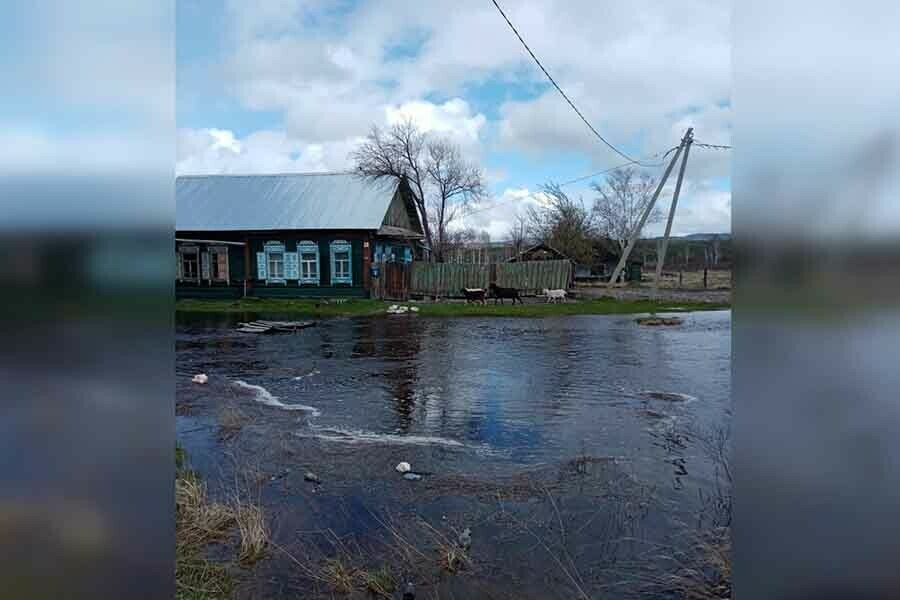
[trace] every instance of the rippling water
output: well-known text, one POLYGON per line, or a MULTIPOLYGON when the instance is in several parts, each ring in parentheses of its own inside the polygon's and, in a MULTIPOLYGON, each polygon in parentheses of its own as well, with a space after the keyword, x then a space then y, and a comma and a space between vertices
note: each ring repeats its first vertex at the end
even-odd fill
MULTIPOLYGON (((668 512, 646 517, 648 537, 665 536, 667 521, 695 510, 699 490, 711 487, 715 464, 695 439, 683 432, 711 430, 728 421, 730 402, 730 311, 685 314, 680 328, 638 327, 631 316, 592 316, 536 319, 383 317, 329 320, 297 333, 269 335, 235 333, 236 318, 179 316, 177 352, 179 436, 198 468, 212 478, 223 471, 222 449, 242 455, 267 473, 289 472, 281 494, 268 490, 267 501, 290 513, 280 520, 291 527, 315 527, 323 519, 342 531, 366 531, 369 508, 400 510, 416 507, 423 514, 447 519, 446 511, 470 515, 490 503, 462 494, 453 500, 453 478, 475 478, 483 482, 506 481, 534 470, 557 486, 564 512, 590 508, 611 477, 609 469, 653 490, 655 501, 668 512), (251 419, 237 438, 223 442, 216 436, 216 414, 224 403, 239 406, 251 419), (350 507, 338 514, 310 507, 308 494, 295 477, 310 468, 326 481, 315 502, 329 498, 350 507), (577 486, 563 485, 565 469, 574 463, 580 475, 587 465, 606 465, 604 473, 577 486), (404 459, 427 476, 420 482, 398 481, 392 466, 404 459), (209 375, 207 386, 190 383, 197 372, 209 375)), ((495 530, 490 546, 493 553, 502 545, 495 530)))

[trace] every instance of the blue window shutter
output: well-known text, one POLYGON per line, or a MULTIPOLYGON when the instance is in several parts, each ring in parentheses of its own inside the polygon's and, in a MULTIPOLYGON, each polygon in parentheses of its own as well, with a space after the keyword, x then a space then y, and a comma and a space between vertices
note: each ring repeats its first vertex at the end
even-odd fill
POLYGON ((284 261, 285 279, 291 280, 295 280, 299 279, 299 273, 298 252, 286 252, 284 255, 284 261))
POLYGON ((268 278, 267 276, 266 253, 264 252, 257 252, 256 256, 257 258, 257 279, 264 280, 268 278))
POLYGON ((210 257, 209 252, 203 252, 201 255, 201 278, 205 280, 210 280, 210 257))

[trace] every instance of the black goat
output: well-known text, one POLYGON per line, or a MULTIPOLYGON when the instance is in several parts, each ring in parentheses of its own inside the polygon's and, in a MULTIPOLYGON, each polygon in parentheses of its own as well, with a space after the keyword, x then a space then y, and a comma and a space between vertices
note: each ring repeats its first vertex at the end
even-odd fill
POLYGON ((485 305, 486 290, 479 288, 470 289, 468 288, 462 288, 461 292, 466 299, 467 303, 472 302, 479 302, 485 305))
POLYGON ((489 287, 491 294, 496 303, 499 298, 501 304, 503 304, 503 299, 508 298, 512 299, 514 305, 517 299, 520 304, 524 304, 516 288, 507 288, 498 286, 492 282, 489 287))

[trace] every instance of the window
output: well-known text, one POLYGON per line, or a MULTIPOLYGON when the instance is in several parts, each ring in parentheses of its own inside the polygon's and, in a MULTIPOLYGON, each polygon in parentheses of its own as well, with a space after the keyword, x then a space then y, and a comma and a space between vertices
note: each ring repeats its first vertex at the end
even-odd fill
POLYGON ((264 246, 264 251, 257 254, 257 264, 258 278, 264 280, 268 283, 286 283, 286 256, 285 247, 282 242, 274 241, 269 241, 264 246))
POLYGON ((343 240, 337 240, 331 243, 331 279, 332 283, 352 283, 351 246, 349 243, 343 240))
POLYGON ((210 260, 210 277, 212 281, 229 281, 228 259, 227 246, 214 246, 209 248, 210 260))
POLYGON ((269 279, 284 279, 284 252, 278 251, 271 251, 267 253, 267 268, 269 276, 269 279))
POLYGON ((297 247, 299 256, 300 268, 299 279, 301 283, 306 283, 319 284, 319 252, 317 243, 309 241, 301 241, 297 247))
POLYGON ((179 248, 180 262, 180 266, 179 279, 189 281, 199 281, 199 249, 194 246, 187 246, 179 248))

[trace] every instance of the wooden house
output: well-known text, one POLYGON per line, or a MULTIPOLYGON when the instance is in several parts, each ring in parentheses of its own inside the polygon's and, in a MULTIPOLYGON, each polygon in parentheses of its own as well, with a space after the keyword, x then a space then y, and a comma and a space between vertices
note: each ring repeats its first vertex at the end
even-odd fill
POLYGON ((408 182, 384 179, 375 181, 350 173, 311 173, 307 174, 179 176, 176 180, 176 297, 202 297, 235 298, 243 296, 270 297, 368 297, 373 275, 378 275, 378 262, 409 262, 421 256, 423 230, 408 182))
MULTIPOLYGON (((592 244, 591 260, 590 264, 583 264, 572 260, 573 266, 573 280, 585 282, 607 280, 611 277, 620 259, 621 255, 611 240, 599 239, 592 244)), ((539 243, 524 250, 517 255, 509 259, 509 262, 537 261, 550 260, 571 260, 563 253, 545 243, 539 243)), ((632 253, 623 272, 626 281, 640 281, 643 263, 640 257, 636 256, 632 253)))
POLYGON ((568 256, 544 243, 539 243, 525 249, 516 255, 509 258, 507 262, 522 262, 531 261, 554 260, 570 260, 568 256))
MULTIPOLYGON (((608 281, 612 275, 621 258, 621 253, 616 243, 607 239, 599 239, 593 243, 591 265, 587 265, 587 274, 582 275, 585 280, 594 279, 608 281)), ((622 275, 626 281, 641 281, 644 260, 636 252, 632 252, 627 261, 622 275)))

